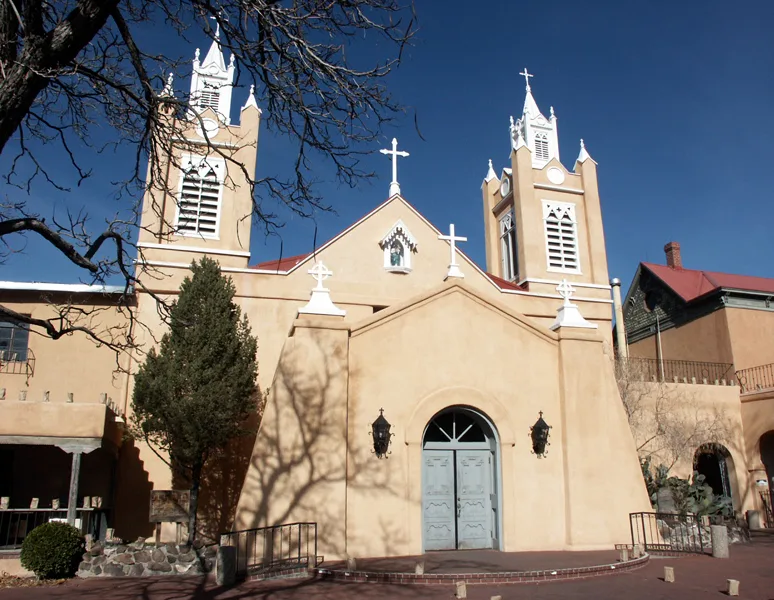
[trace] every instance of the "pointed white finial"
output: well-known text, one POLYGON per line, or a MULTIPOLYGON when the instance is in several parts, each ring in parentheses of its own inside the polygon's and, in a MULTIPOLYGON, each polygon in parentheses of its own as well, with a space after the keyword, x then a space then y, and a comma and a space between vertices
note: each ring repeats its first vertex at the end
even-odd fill
POLYGON ((401 193, 399 184, 397 180, 397 157, 406 157, 410 156, 408 152, 402 151, 398 151, 397 148, 398 143, 396 138, 393 138, 392 143, 392 150, 385 149, 381 149, 380 153, 387 155, 392 157, 392 179, 389 190, 389 196, 390 198, 401 193))
POLYGON ((581 163, 588 159, 592 160, 585 146, 583 139, 580 139, 580 151, 578 157, 576 161, 581 163))
POLYGON ((342 316, 346 316, 346 311, 340 309, 334 305, 330 297, 329 290, 323 286, 323 282, 333 274, 320 259, 308 272, 316 280, 317 284, 312 290, 309 302, 297 311, 301 314, 314 314, 321 315, 342 316))
POLYGON ((233 68, 235 64, 235 55, 232 53, 230 57, 229 66, 229 68, 233 68))
POLYGON ((486 176, 484 180, 486 182, 488 182, 497 177, 493 167, 492 159, 489 159, 488 164, 488 171, 486 176))
POLYGON ((554 106, 550 106, 550 116, 551 118, 555 118, 554 106))
POLYGON ((516 140, 514 141, 513 148, 514 150, 518 150, 523 147, 527 147, 529 149, 523 137, 521 128, 519 127, 516 131, 516 140))
POLYGON ((521 72, 518 74, 524 76, 526 83, 526 90, 527 92, 531 91, 531 88, 529 82, 529 78, 534 76, 533 74, 529 74, 526 67, 525 67, 523 72, 521 72))
POLYGON ((196 47, 194 61, 197 62, 199 62, 200 58, 200 49, 196 47))
POLYGON ((262 113, 261 109, 258 107, 256 99, 254 94, 255 90, 255 86, 251 84, 249 94, 247 100, 245 104, 241 109, 242 111, 251 106, 256 108, 260 114, 262 113))
POLYGON ((564 327, 594 329, 598 328, 598 326, 585 320, 576 305, 570 302, 570 298, 574 295, 575 290, 565 277, 555 289, 563 299, 563 305, 558 309, 556 319, 550 328, 552 331, 564 327))
POLYGON ((167 81, 163 90, 162 91, 161 96, 170 97, 174 95, 173 82, 173 74, 171 71, 168 76, 167 81))
POLYGON ((464 278, 464 274, 462 273, 456 260, 457 249, 456 246, 456 242, 466 242, 467 238, 465 237, 455 236, 455 229, 454 224, 450 224, 450 233, 448 236, 439 234, 438 239, 448 241, 450 242, 450 262, 448 271, 445 280, 451 277, 458 278, 464 278))
POLYGON ((211 16, 208 18, 216 22, 216 26, 215 37, 214 35, 215 40, 219 40, 220 34, 219 23, 218 19, 214 16, 211 16))

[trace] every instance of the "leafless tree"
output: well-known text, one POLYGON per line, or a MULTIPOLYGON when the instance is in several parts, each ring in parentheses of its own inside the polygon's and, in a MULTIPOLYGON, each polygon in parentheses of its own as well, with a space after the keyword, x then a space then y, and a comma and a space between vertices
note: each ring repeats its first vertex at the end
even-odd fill
POLYGON ((637 448, 641 461, 650 458, 653 464, 663 464, 669 469, 682 462, 691 463, 696 449, 705 444, 727 444, 730 436, 728 415, 724 409, 702 403, 697 394, 692 392, 688 384, 674 384, 652 378, 640 361, 615 360, 615 369, 620 395, 637 448))
MULTIPOLYGON (((267 127, 292 139, 296 152, 289 177, 271 173, 258 179, 232 160, 233 166, 243 171, 254 197, 252 219, 269 234, 281 226, 283 209, 306 217, 316 210, 330 209, 314 191, 315 173, 322 163, 331 164, 337 180, 352 186, 371 174, 361 169, 359 160, 385 124, 403 110, 384 87, 385 77, 395 68, 414 32, 414 8, 398 0, 141 0, 1 0, 0 5, 0 156, 4 160, 5 197, 0 203, 0 262, 16 261, 25 236, 40 236, 66 260, 83 270, 85 281, 98 284, 118 279, 125 288, 124 298, 119 304, 129 317, 129 327, 97 326, 84 307, 59 306, 50 318, 32 318, 0 305, 0 318, 19 321, 54 339, 78 330, 115 349, 131 346, 135 335, 131 307, 132 290, 143 285, 132 263, 138 252, 135 246, 143 189, 167 186, 159 158, 171 156, 170 146, 193 117, 188 99, 164 90, 169 74, 188 75, 191 56, 167 56, 150 47, 148 32, 186 41, 218 38, 224 51, 235 55, 238 87, 254 87, 267 127), (44 195, 51 189, 73 193, 51 165, 69 164, 77 184, 91 176, 94 160, 118 147, 132 146, 134 158, 126 173, 115 173, 116 186, 104 196, 117 196, 121 209, 101 227, 93 226, 85 209, 70 209, 66 215, 42 214, 29 194, 44 195)), ((208 144, 208 153, 219 151, 214 144, 208 144)))

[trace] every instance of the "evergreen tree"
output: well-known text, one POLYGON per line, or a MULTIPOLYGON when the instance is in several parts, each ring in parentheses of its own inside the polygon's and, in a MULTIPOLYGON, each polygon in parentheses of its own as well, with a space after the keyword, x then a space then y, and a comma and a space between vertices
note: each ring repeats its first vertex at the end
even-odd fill
POLYGON ((256 338, 252 336, 247 319, 233 300, 235 289, 231 279, 221 275, 219 264, 205 256, 198 264, 194 261, 191 266, 192 276, 185 279, 181 286, 180 294, 170 312, 170 329, 162 338, 159 351, 151 349, 136 375, 133 397, 133 431, 155 449, 168 456, 168 463, 174 470, 190 479, 191 485, 189 531, 189 544, 194 540, 199 490, 203 469, 209 457, 222 448, 234 437, 245 433, 245 420, 256 407, 257 384, 256 338))

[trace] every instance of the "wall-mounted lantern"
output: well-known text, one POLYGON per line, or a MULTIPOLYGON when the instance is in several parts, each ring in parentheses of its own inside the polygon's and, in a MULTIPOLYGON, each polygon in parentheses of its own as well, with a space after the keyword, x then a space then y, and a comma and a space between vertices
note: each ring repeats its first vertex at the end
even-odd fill
POLYGON ((544 457, 547 453, 546 446, 550 445, 548 441, 549 435, 549 431, 552 427, 547 424, 543 418, 543 412, 540 411, 538 420, 531 428, 532 452, 538 456, 538 458, 544 457))
POLYGON ((390 440, 393 434, 390 433, 391 424, 390 424, 383 415, 383 409, 380 409, 380 415, 372 424, 372 432, 374 452, 378 458, 387 457, 390 440))

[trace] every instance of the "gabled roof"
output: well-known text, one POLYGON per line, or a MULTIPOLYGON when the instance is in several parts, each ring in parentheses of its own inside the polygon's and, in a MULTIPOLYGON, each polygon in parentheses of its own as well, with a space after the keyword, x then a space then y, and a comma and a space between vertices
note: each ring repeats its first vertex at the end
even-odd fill
POLYGON ((770 294, 774 295, 774 279, 750 276, 729 274, 716 272, 671 267, 652 263, 641 263, 641 267, 646 269, 660 280, 682 299, 686 302, 691 302, 714 292, 722 290, 734 290, 770 294))
MULTIPOLYGON (((288 275, 309 260, 363 222, 394 201, 400 201, 423 221, 437 234, 442 233, 400 195, 395 195, 367 214, 355 223, 324 244, 314 252, 266 261, 247 267, 259 271, 272 271, 278 275, 288 275)), ((523 293, 528 293, 528 283, 521 286, 505 280, 484 271, 462 251, 458 247, 457 254, 466 260, 473 269, 477 271, 487 279, 500 291, 523 293)), ((396 225, 403 223, 399 220, 396 225)))

